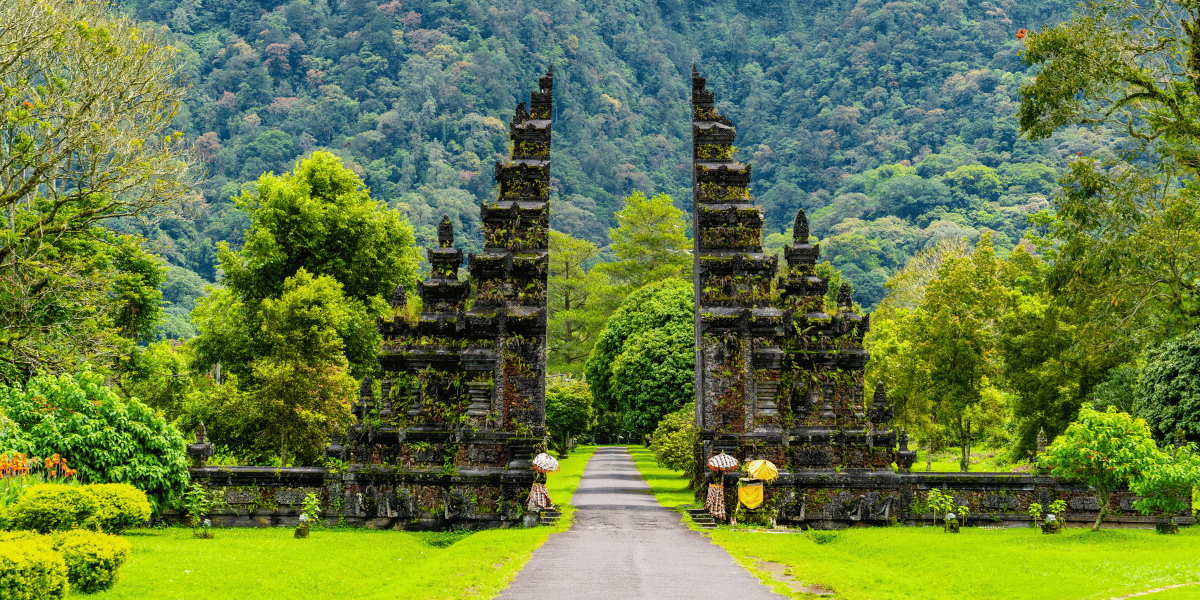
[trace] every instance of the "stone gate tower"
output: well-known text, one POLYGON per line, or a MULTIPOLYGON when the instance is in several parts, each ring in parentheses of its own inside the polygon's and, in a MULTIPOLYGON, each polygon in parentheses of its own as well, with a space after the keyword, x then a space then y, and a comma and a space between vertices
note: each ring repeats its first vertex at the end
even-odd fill
POLYGON ((693 66, 692 91, 695 337, 696 347, 696 423, 702 433, 701 462, 722 451, 741 460, 770 459, 783 474, 767 492, 768 503, 782 519, 804 514, 806 501, 821 489, 847 490, 857 483, 896 477, 890 468, 896 436, 887 426, 892 414, 881 389, 870 398, 865 395, 863 370, 870 355, 861 346, 870 320, 855 314, 847 286, 838 291, 836 306, 824 305, 828 284, 814 271, 820 248, 810 243, 807 220, 802 210, 795 219, 793 244, 785 250, 784 277, 777 281, 778 259, 761 251, 763 211, 752 202, 750 166, 733 161, 735 130, 730 120, 716 111, 713 94, 693 66))
POLYGON ((553 73, 552 65, 527 105, 519 103, 510 125, 511 159, 495 167, 495 177, 499 185, 498 197, 480 208, 485 250, 467 257, 469 281, 458 279, 464 253, 455 247, 451 220, 444 218, 438 229, 438 247, 427 250, 433 273, 419 285, 421 311, 412 318, 403 286, 393 296, 393 316, 377 322, 384 341, 378 359, 384 375, 378 386, 364 379, 353 413, 356 419, 343 446, 337 439, 327 453, 349 464, 343 477, 346 515, 383 525, 422 527, 439 526, 494 527, 517 523, 535 474, 529 463, 545 434, 545 388, 550 164, 553 73))

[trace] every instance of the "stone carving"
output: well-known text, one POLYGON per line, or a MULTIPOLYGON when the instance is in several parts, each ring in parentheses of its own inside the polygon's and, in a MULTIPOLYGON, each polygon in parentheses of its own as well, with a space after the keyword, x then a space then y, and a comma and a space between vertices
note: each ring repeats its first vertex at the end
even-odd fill
POLYGON ((202 468, 206 466, 206 461, 214 454, 214 446, 206 441, 206 428, 201 422, 195 430, 195 443, 188 445, 186 449, 186 453, 193 461, 195 467, 202 468))
MULTIPOLYGON (((372 519, 431 518, 440 522, 509 518, 446 505, 450 483, 440 477, 449 469, 455 471, 455 499, 467 497, 498 507, 502 496, 526 495, 535 475, 528 461, 545 434, 546 287, 548 274, 551 118, 553 113, 553 70, 552 65, 526 103, 518 104, 510 124, 511 158, 496 165, 495 178, 500 187, 497 198, 480 206, 485 249, 466 257, 470 281, 458 280, 465 253, 455 246, 454 226, 446 214, 438 225, 438 246, 426 250, 432 272, 416 288, 422 302, 420 315, 414 320, 404 311, 376 323, 383 338, 378 359, 383 375, 376 398, 369 378, 363 381, 344 445, 334 438, 326 455, 346 457, 349 474, 370 472, 362 484, 347 483, 358 491, 346 510, 372 519), (405 488, 421 491, 397 497, 391 490, 405 488), (437 486, 428 482, 430 476, 439 477, 437 486)), ((406 291, 398 287, 392 298, 393 309, 407 306, 406 291)))
POLYGON ((444 214, 442 219, 439 224, 438 229, 439 248, 452 248, 454 244, 454 236, 453 225, 448 216, 444 214))
POLYGON ((807 244, 809 239, 809 227, 807 218, 803 209, 800 209, 797 213, 794 226, 793 237, 795 244, 807 244))
POLYGON ((303 505, 306 497, 306 492, 302 490, 281 490, 275 494, 276 502, 280 505, 303 505))
MULTIPOLYGON (((824 306, 829 283, 815 273, 820 249, 809 241, 809 223, 803 211, 796 213, 792 244, 783 251, 788 265, 787 277, 773 290, 769 284, 777 272, 777 258, 762 251, 763 213, 750 194, 752 167, 732 160, 736 132, 731 122, 719 113, 704 78, 694 68, 692 101, 693 133, 694 288, 697 316, 696 410, 703 446, 701 460, 706 460, 720 447, 730 447, 739 460, 775 456, 780 468, 798 477, 828 477, 837 466, 844 476, 896 477, 889 467, 895 458, 895 433, 887 427, 894 413, 881 386, 869 403, 865 398, 863 372, 870 354, 861 346, 870 321, 854 312, 849 286, 842 285, 835 308, 824 306)), ((854 520, 869 520, 893 513, 892 503, 886 498, 849 497, 833 512, 854 520)))

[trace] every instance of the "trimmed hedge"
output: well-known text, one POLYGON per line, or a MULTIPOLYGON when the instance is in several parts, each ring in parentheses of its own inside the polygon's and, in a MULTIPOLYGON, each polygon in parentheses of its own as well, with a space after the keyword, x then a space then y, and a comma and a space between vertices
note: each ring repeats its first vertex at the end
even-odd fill
POLYGON ((97 504, 97 509, 94 518, 102 532, 117 535, 128 529, 145 523, 149 520, 152 510, 146 494, 132 485, 121 483, 97 484, 84 486, 83 490, 93 496, 97 504))
POLYGON ((85 593, 91 593, 110 588, 117 580, 117 570, 127 560, 132 545, 122 538, 109 534, 77 529, 53 535, 53 546, 62 556, 67 566, 70 584, 75 590, 85 593))
POLYGON ((39 484, 29 488, 6 510, 10 528, 18 530, 30 530, 45 534, 55 531, 64 531, 80 526, 94 527, 93 517, 99 508, 95 497, 79 487, 57 484, 39 484))
POLYGON ((49 538, 32 534, 8 534, 0 538, 0 598, 7 600, 41 600, 67 597, 69 589, 68 568, 62 554, 54 549, 49 538))

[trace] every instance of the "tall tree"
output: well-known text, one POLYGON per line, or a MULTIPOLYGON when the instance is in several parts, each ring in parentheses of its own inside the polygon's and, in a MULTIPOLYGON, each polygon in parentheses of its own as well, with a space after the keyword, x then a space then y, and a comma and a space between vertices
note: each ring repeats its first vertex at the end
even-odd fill
POLYGON ((653 431, 662 416, 679 408, 692 397, 694 358, 692 326, 693 296, 690 282, 677 278, 671 278, 642 287, 628 296, 608 321, 586 364, 587 381, 598 409, 611 417, 618 416, 626 432, 637 434, 636 439, 653 431))
POLYGON ((280 176, 263 175, 254 191, 243 194, 238 203, 250 212, 251 222, 246 244, 239 253, 222 244, 219 255, 230 296, 209 298, 207 306, 230 303, 225 309, 214 311, 206 308, 193 316, 202 332, 195 342, 197 367, 205 370, 217 362, 245 377, 254 357, 267 354, 262 337, 254 334, 262 324, 259 308, 266 300, 280 297, 287 279, 303 270, 314 276, 327 276, 337 281, 355 317, 342 321, 339 329, 343 351, 356 378, 375 371, 378 337, 373 325, 373 315, 386 310, 385 293, 388 298, 397 285, 415 287, 417 256, 411 228, 399 214, 372 200, 358 177, 330 153, 318 152, 297 163, 293 172, 280 176))
POLYGON ((578 373, 582 373, 583 365, 604 323, 603 315, 591 309, 591 303, 605 294, 608 285, 607 278, 593 268, 600 258, 600 250, 594 243, 552 230, 549 241, 550 265, 547 300, 549 315, 547 339, 550 365, 555 368, 578 373))
POLYGON ((673 277, 690 278, 692 260, 689 255, 692 245, 686 234, 688 228, 685 214, 673 205, 671 197, 664 193, 648 198, 639 190, 625 198, 625 206, 615 214, 619 227, 610 230, 611 248, 617 260, 599 266, 600 271, 612 278, 613 283, 623 289, 626 294, 647 284, 673 277))
POLYGON ((926 438, 937 438, 947 431, 960 447, 960 468, 965 471, 969 469, 971 444, 984 422, 993 420, 996 407, 986 402, 984 392, 997 373, 994 325, 1003 293, 997 280, 998 268, 989 237, 985 234, 970 255, 944 255, 934 278, 930 281, 920 302, 914 309, 901 311, 895 320, 893 344, 884 348, 894 354, 888 362, 891 368, 886 372, 902 415, 922 416, 913 423, 923 427, 926 438))
POLYGON ((155 30, 142 30, 101 3, 78 0, 49 0, 35 3, 0 1, 0 46, 6 50, 0 57, 0 104, 6 108, 0 123, 0 308, 6 325, 0 337, 0 380, 20 380, 36 372, 62 372, 77 369, 81 360, 108 359, 122 352, 123 340, 142 338, 158 317, 156 288, 161 279, 160 267, 138 248, 138 239, 114 237, 102 227, 118 218, 152 218, 173 201, 181 199, 194 177, 192 150, 170 126, 186 91, 176 84, 176 55, 155 30), (106 297, 122 297, 119 309, 110 311, 106 297))
POLYGON ((1041 221, 1047 232, 1040 246, 1053 267, 1048 275, 1051 291, 1076 311, 1082 340, 1099 354, 1116 359, 1084 382, 1085 392, 1103 380, 1107 368, 1129 360, 1138 350, 1195 329, 1200 323, 1200 286, 1193 275, 1200 267, 1200 191, 1192 180, 1200 170, 1200 102, 1195 89, 1200 70, 1197 36, 1200 14, 1189 4, 1171 0, 1090 0, 1080 4, 1071 19, 1032 33, 1026 41, 1025 62, 1039 69, 1035 78, 1020 89, 1020 127, 1031 140, 1042 139, 1075 124, 1092 128, 1098 140, 1117 138, 1117 158, 1077 158, 1061 179, 1062 192, 1054 198, 1056 215, 1041 221))

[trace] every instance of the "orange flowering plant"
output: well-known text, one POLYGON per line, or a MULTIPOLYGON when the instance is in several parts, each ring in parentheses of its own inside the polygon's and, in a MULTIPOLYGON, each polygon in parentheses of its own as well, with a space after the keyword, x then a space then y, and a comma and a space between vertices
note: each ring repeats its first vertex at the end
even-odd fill
POLYGON ((77 475, 78 471, 69 467, 66 461, 55 452, 50 458, 27 457, 26 453, 16 452, 0 453, 0 506, 7 506, 16 501, 23 489, 36 484, 44 482, 72 485, 80 485, 77 475))

